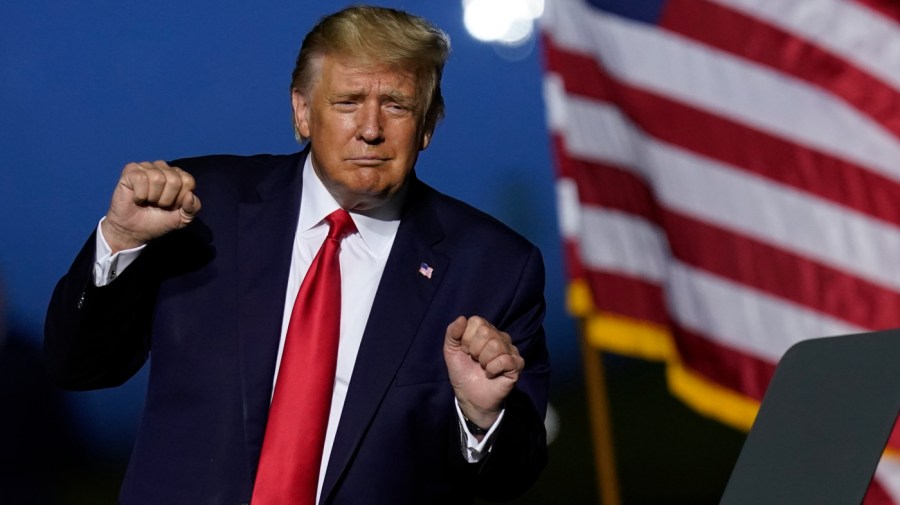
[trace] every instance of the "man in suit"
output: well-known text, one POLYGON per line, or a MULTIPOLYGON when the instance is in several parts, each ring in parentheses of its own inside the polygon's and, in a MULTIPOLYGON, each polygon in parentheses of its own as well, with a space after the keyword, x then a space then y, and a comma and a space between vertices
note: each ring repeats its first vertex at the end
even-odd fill
POLYGON ((546 461, 544 418, 549 367, 543 332, 543 265, 538 249, 496 220, 423 184, 414 174, 418 153, 427 147, 443 109, 439 79, 450 48, 445 34, 423 19, 392 9, 353 7, 324 18, 304 39, 290 87, 296 135, 308 144, 302 152, 286 156, 213 156, 175 161, 131 163, 124 168, 108 212, 54 292, 45 327, 45 355, 59 385, 72 389, 112 387, 130 378, 150 356, 150 377, 144 414, 119 500, 124 504, 342 504, 471 503, 474 497, 503 501, 519 495, 533 483, 546 461), (320 330, 295 333, 295 318, 305 305, 305 277, 325 268, 319 257, 332 239, 337 241, 340 281, 336 357, 295 363, 299 341, 318 342, 320 330), (296 405, 290 384, 315 382, 294 375, 329 366, 323 433, 312 457, 292 449, 294 437, 317 431, 307 425, 312 413, 296 405), (295 491, 294 479, 311 484, 309 491, 295 491), (346 232, 332 236, 340 220, 346 215, 346 232))

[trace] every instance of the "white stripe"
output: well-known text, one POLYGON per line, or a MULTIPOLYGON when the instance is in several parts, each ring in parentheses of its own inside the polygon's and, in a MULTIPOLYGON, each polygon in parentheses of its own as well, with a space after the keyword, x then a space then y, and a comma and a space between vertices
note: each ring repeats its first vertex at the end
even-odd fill
POLYGON ((884 491, 889 495, 894 502, 900 503, 900 460, 895 456, 885 454, 879 462, 875 474, 875 478, 881 486, 884 491))
POLYGON ((643 220, 618 212, 584 205, 585 232, 582 245, 582 259, 587 268, 618 273, 665 286, 669 311, 680 324, 717 342, 775 363, 784 351, 796 342, 809 338, 860 332, 864 329, 802 306, 723 278, 669 258, 664 238, 659 230, 643 220))
POLYGON ((578 241, 581 240, 582 231, 580 226, 581 214, 582 211, 578 195, 578 190, 576 182, 570 178, 559 177, 556 182, 557 209, 558 215, 558 223, 563 239, 578 241))
POLYGON ((771 362, 776 363, 788 348, 799 341, 811 338, 860 332, 864 330, 823 314, 761 292, 678 262, 673 262, 670 268, 670 276, 666 294, 671 314, 681 325, 726 346, 734 348, 771 362))
POLYGON ((564 84, 561 76, 554 73, 546 72, 543 81, 543 93, 545 105, 545 114, 548 127, 551 131, 561 130, 567 122, 566 113, 566 94, 564 88, 564 84))
POLYGON ((660 284, 664 282, 669 260, 668 245, 663 233, 653 224, 633 215, 614 210, 584 204, 582 216, 582 234, 579 238, 581 259, 586 267, 598 270, 614 271, 651 282, 660 284))
POLYGON ((874 283, 900 289, 900 230, 859 213, 827 202, 811 195, 729 167, 663 143, 648 142, 649 164, 654 170, 654 188, 664 204, 700 219, 814 259, 838 269, 849 271, 874 283))
POLYGON ((872 120, 820 88, 778 72, 645 24, 618 17, 576 2, 548 2, 548 14, 544 25, 556 45, 568 50, 593 55, 613 75, 632 86, 650 91, 770 133, 879 171, 889 177, 900 180, 900 145, 894 136, 872 120))
POLYGON ((896 88, 900 88, 900 31, 894 22, 871 10, 854 2, 830 0, 787 1, 783 0, 712 0, 727 7, 750 15, 814 43, 847 60, 896 88))
POLYGON ((615 165, 636 166, 639 157, 638 144, 644 136, 637 127, 624 116, 619 108, 608 103, 596 101, 572 95, 567 95, 561 85, 561 81, 551 74, 544 82, 544 95, 548 110, 549 128, 563 137, 565 147, 569 154, 582 159, 604 161, 615 165))
POLYGON ((647 181, 663 205, 699 219, 813 259, 881 285, 900 291, 900 229, 845 207, 836 205, 814 196, 734 168, 644 135, 612 106, 577 97, 568 97, 566 106, 569 123, 561 133, 570 155, 587 160, 612 164, 637 173, 647 181))

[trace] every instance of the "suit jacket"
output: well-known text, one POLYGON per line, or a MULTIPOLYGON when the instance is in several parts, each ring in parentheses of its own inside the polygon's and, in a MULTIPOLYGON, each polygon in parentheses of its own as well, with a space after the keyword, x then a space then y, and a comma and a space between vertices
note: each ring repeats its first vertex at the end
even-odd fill
MULTIPOLYGON (((124 505, 236 505, 249 502, 267 418, 301 189, 301 173, 305 152, 286 156, 213 156, 173 162, 194 175, 204 211, 187 227, 151 242, 139 258, 114 281, 101 289, 91 284, 95 237, 90 238, 54 291, 45 326, 45 353, 51 372, 62 387, 78 390, 117 386, 132 376, 150 356, 149 384, 143 416, 120 496, 124 505)), ((421 183, 413 176, 398 230, 366 326, 324 481, 321 504, 471 503, 473 496, 507 500, 527 490, 546 462, 546 444, 542 420, 546 409, 549 367, 543 332, 543 263, 537 248, 494 219, 421 183), (475 465, 462 458, 459 426, 442 351, 446 326, 459 315, 480 315, 511 335, 527 365, 505 406, 506 412, 488 456, 475 465), (434 268, 430 279, 417 272, 423 261, 434 268)))

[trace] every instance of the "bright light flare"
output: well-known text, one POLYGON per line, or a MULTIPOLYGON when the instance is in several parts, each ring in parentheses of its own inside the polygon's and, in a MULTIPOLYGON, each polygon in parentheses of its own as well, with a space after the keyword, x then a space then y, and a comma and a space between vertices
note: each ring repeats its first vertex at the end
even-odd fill
POLYGON ((487 42, 497 42, 508 45, 518 45, 524 43, 534 34, 534 20, 542 15, 544 8, 544 0, 463 0, 464 14, 464 24, 471 35, 476 39, 487 42))

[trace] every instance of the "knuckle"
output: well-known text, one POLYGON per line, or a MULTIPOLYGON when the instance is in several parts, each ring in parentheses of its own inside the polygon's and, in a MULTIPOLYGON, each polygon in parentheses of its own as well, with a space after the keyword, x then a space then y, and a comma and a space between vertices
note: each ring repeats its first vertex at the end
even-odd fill
POLYGON ((492 339, 485 344, 485 349, 493 353, 498 354, 504 351, 504 347, 502 343, 495 339, 492 339))
POLYGON ((154 185, 160 185, 164 183, 166 179, 165 174, 158 170, 145 170, 144 173, 148 181, 149 182, 154 185))
POLYGON ((181 176, 177 173, 168 169, 164 173, 166 180, 166 184, 173 186, 175 188, 180 188, 182 184, 182 180, 181 176))
POLYGON ((477 327, 473 333, 474 337, 479 338, 485 338, 489 337, 489 333, 488 329, 482 326, 478 327, 477 327))

